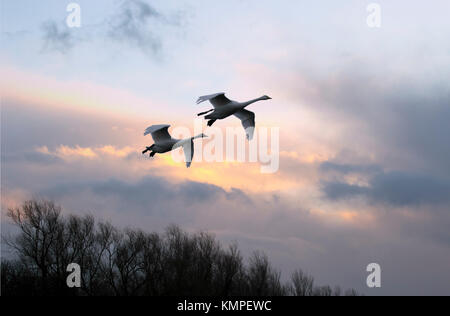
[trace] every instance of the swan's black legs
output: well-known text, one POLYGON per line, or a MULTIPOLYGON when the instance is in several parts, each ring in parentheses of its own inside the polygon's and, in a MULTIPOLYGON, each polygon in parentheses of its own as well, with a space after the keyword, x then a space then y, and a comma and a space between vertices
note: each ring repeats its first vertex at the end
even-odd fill
POLYGON ((151 152, 149 156, 149 157, 153 157, 156 153, 157 152, 151 152))
POLYGON ((214 110, 215 109, 210 109, 210 110, 196 114, 199 116, 206 114, 214 110))
POLYGON ((151 146, 146 146, 146 149, 141 153, 144 154, 149 151, 152 151, 154 146, 154 144, 151 146))
POLYGON ((214 119, 210 119, 212 120, 209 120, 207 124, 208 126, 212 126, 216 120, 214 119))

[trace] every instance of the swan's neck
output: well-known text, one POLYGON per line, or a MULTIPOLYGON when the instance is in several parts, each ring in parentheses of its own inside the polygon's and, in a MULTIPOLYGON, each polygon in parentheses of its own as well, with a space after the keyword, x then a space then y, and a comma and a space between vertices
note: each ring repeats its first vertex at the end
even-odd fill
POLYGON ((263 97, 258 97, 260 98, 253 99, 246 102, 244 102, 242 103, 243 107, 245 107, 256 102, 264 100, 263 99, 263 97))

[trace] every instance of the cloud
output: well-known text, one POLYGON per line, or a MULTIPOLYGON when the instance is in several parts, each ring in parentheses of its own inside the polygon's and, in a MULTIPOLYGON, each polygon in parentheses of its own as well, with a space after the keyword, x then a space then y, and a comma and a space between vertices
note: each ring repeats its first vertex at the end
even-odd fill
POLYGON ((139 48, 146 54, 156 55, 161 50, 162 42, 160 37, 156 35, 154 22, 166 24, 167 22, 165 17, 153 7, 144 1, 136 0, 126 0, 121 4, 119 13, 114 17, 110 23, 110 28, 108 32, 109 36, 114 40, 125 43, 139 48))
POLYGON ((121 158, 129 156, 132 152, 136 151, 135 149, 129 146, 128 146, 121 148, 117 148, 114 146, 110 145, 106 145, 95 149, 99 152, 107 155, 116 157, 121 158))
POLYGON ((354 173, 361 174, 359 173, 366 174, 378 173, 383 169, 378 165, 373 164, 365 165, 360 165, 336 163, 331 161, 327 161, 320 164, 320 170, 326 172, 335 172, 343 174, 347 174, 354 173))
POLYGON ((87 182, 73 185, 69 184, 61 187, 55 188, 43 193, 55 196, 71 194, 76 194, 87 188, 100 197, 107 199, 109 197, 120 197, 121 204, 139 205, 139 208, 158 209, 164 209, 168 211, 174 204, 178 204, 177 200, 182 201, 182 205, 188 206, 197 203, 202 203, 217 199, 220 196, 227 198, 226 191, 214 185, 190 181, 186 181, 179 183, 173 183, 159 177, 151 176, 146 176, 135 182, 127 182, 119 180, 95 181, 87 182))
POLYGON ((78 145, 73 147, 64 145, 60 145, 53 151, 49 150, 47 146, 36 147, 36 152, 45 155, 56 157, 65 160, 69 160, 81 158, 82 159, 92 159, 104 157, 112 157, 123 158, 128 156, 128 155, 136 150, 131 147, 127 146, 122 148, 116 148, 115 146, 109 145, 101 146, 92 148, 90 147, 82 147, 78 145))
POLYGON ((65 201, 70 208, 85 209, 91 209, 94 205, 99 204, 95 211, 108 218, 113 214, 114 221, 121 225, 126 222, 126 225, 141 226, 143 220, 151 218, 152 222, 151 227, 156 230, 172 223, 184 224, 193 223, 203 216, 218 216, 221 211, 226 212, 228 208, 234 208, 237 213, 236 206, 242 204, 247 210, 252 204, 252 198, 238 189, 227 191, 215 185, 191 181, 174 182, 157 176, 148 175, 134 181, 123 181, 116 178, 108 180, 74 181, 54 186, 50 186, 40 191, 38 196, 43 196, 60 201, 65 201), (83 197, 84 202, 71 203, 78 198, 83 197))
POLYGON ((361 65, 361 70, 356 70, 350 67, 339 72, 322 81, 316 81, 315 85, 320 93, 311 97, 307 103, 311 106, 317 106, 319 111, 324 111, 325 116, 332 117, 336 121, 345 122, 346 127, 343 131, 341 141, 349 148, 365 147, 384 159, 383 164, 392 168, 420 168, 445 174, 450 177, 450 148, 448 138, 450 134, 450 124, 446 124, 450 119, 450 86, 441 84, 443 79, 438 75, 427 77, 427 80, 414 78, 405 78, 401 73, 378 74, 367 65, 361 65))
POLYGON ((68 28, 65 23, 59 24, 52 20, 45 22, 42 26, 44 46, 44 51, 54 51, 65 54, 71 51, 78 42, 93 42, 92 32, 96 34, 95 38, 105 38, 125 44, 129 47, 135 47, 141 50, 145 54, 154 57, 159 57, 162 47, 163 42, 161 34, 163 33, 163 26, 181 26, 180 22, 183 14, 179 12, 170 17, 162 13, 146 2, 141 0, 121 0, 117 12, 113 15, 105 17, 103 22, 95 25, 91 25, 80 28, 68 28), (78 36, 73 35, 76 29, 78 36))
MULTIPOLYGON (((37 151, 35 152, 25 152, 24 155, 25 160, 32 163, 42 164, 46 165, 50 165, 57 164, 63 162, 63 160, 59 157, 52 155, 48 155, 48 154, 37 151)), ((17 155, 19 159, 20 155, 17 155)))
POLYGON ((357 197, 361 197, 365 198, 371 203, 377 204, 384 203, 395 207, 410 206, 419 206, 423 204, 432 205, 446 203, 450 202, 450 180, 438 178, 428 175, 398 172, 390 172, 386 173, 379 173, 371 179, 368 186, 355 185, 342 182, 323 182, 322 189, 328 199, 335 200, 351 199, 357 197))
POLYGON ((21 153, 2 153, 1 157, 2 163, 21 163, 25 162, 37 164, 44 165, 48 166, 58 164, 64 161, 58 157, 53 155, 49 155, 38 151, 26 151, 21 153))
POLYGON ((322 188, 322 190, 325 194, 328 199, 334 200, 354 198, 354 197, 365 193, 369 189, 356 185, 351 185, 346 183, 340 182, 324 182, 322 188))
POLYGON ((77 146, 73 148, 68 146, 62 145, 61 144, 54 152, 50 152, 47 146, 44 146, 36 148, 36 151, 43 154, 51 155, 56 156, 62 158, 76 157, 89 158, 93 158, 98 157, 97 155, 91 148, 87 147, 83 148, 84 147, 77 146))
POLYGON ((63 24, 63 26, 58 26, 57 22, 51 21, 46 21, 42 26, 44 46, 44 51, 56 51, 60 53, 65 54, 69 52, 73 48, 75 44, 75 39, 72 32, 63 24))

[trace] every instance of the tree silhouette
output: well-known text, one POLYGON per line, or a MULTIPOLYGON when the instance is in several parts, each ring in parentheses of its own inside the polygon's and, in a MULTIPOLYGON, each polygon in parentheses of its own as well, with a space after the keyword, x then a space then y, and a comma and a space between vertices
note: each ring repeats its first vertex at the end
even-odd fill
MULTIPOLYGON (((281 296, 289 295, 302 296, 320 296, 341 295, 341 290, 338 286, 334 291, 328 286, 316 287, 312 277, 299 270, 293 273, 290 282, 284 284, 280 281, 281 273, 273 268, 265 254, 257 251, 252 254, 246 264, 236 244, 225 248, 210 234, 204 232, 188 234, 176 226, 169 226, 163 234, 149 233, 134 229, 120 230, 106 222, 96 222, 92 216, 61 216, 61 208, 50 201, 31 200, 23 203, 22 208, 8 209, 8 216, 19 229, 19 233, 12 237, 3 237, 4 242, 15 251, 17 258, 11 261, 2 260, 1 273, 1 283, 2 295, 82 295, 86 296, 103 295, 128 296, 134 295, 167 296, 281 296), (81 268, 81 288, 69 288, 66 283, 67 267, 70 263, 78 263, 81 268)), ((345 295, 357 295, 355 290, 347 290, 345 295)))

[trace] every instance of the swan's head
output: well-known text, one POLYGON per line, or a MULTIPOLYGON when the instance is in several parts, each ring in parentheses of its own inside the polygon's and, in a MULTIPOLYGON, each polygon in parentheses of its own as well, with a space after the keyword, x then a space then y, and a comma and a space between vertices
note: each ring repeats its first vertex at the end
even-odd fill
POLYGON ((261 97, 261 100, 268 100, 272 99, 272 98, 266 95, 265 95, 261 97))
POLYGON ((194 139, 201 138, 207 138, 208 136, 203 133, 201 134, 200 134, 194 137, 194 139))

